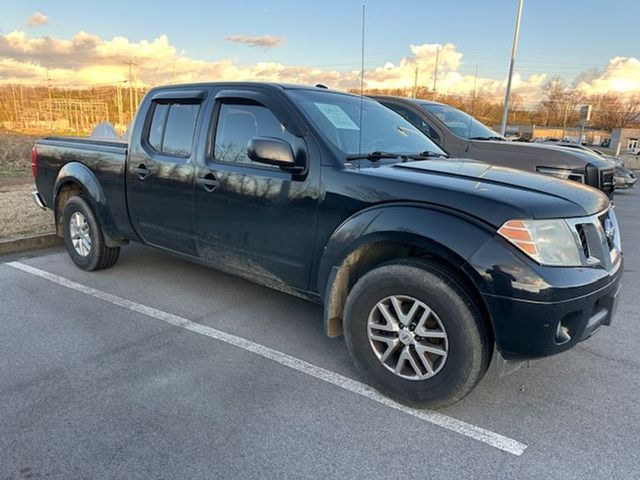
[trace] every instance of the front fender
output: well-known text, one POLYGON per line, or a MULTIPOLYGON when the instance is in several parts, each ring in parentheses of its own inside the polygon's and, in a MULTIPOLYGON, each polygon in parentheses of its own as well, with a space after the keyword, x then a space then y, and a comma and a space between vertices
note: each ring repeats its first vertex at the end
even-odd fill
POLYGON ((349 254, 364 245, 382 241, 392 241, 421 248, 443 257, 455 265, 461 266, 469 258, 490 238, 495 234, 491 227, 464 213, 436 207, 417 204, 394 204, 372 207, 357 213, 342 223, 330 237, 323 251, 318 270, 318 292, 325 294, 333 270, 344 262, 349 254))
POLYGON ((99 182, 91 170, 83 164, 78 162, 68 162, 59 171, 55 181, 53 206, 56 222, 58 222, 61 214, 58 210, 58 201, 61 189, 66 185, 71 184, 77 184, 83 189, 102 227, 104 234, 112 239, 119 237, 118 231, 103 190, 99 182))

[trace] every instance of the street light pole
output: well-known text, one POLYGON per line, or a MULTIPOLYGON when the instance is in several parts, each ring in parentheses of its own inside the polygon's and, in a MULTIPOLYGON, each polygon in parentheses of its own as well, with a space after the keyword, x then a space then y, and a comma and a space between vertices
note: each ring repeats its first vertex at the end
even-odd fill
POLYGON ((521 18, 523 4, 523 0, 519 0, 516 23, 513 42, 511 56, 509 72, 505 96, 500 132, 504 136, 506 132, 507 119, 509 108, 511 89, 512 79, 518 43, 521 18))

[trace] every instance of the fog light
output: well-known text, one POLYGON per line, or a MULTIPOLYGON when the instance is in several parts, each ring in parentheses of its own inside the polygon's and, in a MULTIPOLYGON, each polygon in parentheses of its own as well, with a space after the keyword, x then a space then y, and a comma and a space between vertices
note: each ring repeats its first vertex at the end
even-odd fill
POLYGON ((571 336, 569 333, 569 328, 563 325, 561 321, 558 323, 555 335, 555 342, 558 344, 563 344, 568 342, 571 340, 571 336))

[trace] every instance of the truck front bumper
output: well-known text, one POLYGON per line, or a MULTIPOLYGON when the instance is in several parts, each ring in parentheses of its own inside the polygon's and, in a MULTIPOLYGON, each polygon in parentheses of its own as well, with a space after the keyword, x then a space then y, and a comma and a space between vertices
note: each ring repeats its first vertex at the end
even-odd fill
POLYGON ((480 292, 492 322, 498 351, 506 360, 522 360, 543 357, 563 352, 591 336, 605 325, 610 325, 617 306, 623 269, 623 261, 621 255, 610 269, 585 267, 543 267, 506 248, 499 239, 495 239, 476 252, 465 268, 479 282, 480 292))

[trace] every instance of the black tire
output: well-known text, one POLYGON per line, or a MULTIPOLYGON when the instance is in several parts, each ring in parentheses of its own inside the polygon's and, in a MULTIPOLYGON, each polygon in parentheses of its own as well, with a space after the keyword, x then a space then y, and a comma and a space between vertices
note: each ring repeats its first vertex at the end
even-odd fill
POLYGON ((64 208, 62 218, 62 228, 64 237, 64 241, 69 255, 75 264, 82 269, 87 271, 91 271, 108 268, 115 264, 119 256, 120 248, 118 247, 113 248, 106 245, 102 229, 88 201, 83 196, 74 196, 69 199, 64 208), (74 246, 71 231, 71 221, 72 217, 76 212, 80 213, 86 220, 91 243, 89 251, 86 255, 81 255, 74 246))
POLYGON ((382 393, 403 403, 418 408, 440 408, 460 401, 476 386, 485 374, 491 359, 493 344, 480 312, 472 297, 455 277, 454 273, 437 264, 415 260, 406 260, 378 267, 362 276, 349 292, 344 313, 344 330, 346 345, 358 369, 369 383, 382 393), (447 355, 440 368, 432 377, 421 379, 406 379, 387 368, 377 356, 369 340, 367 323, 371 312, 378 302, 390 296, 409 296, 427 305, 439 318, 447 336, 447 355))

